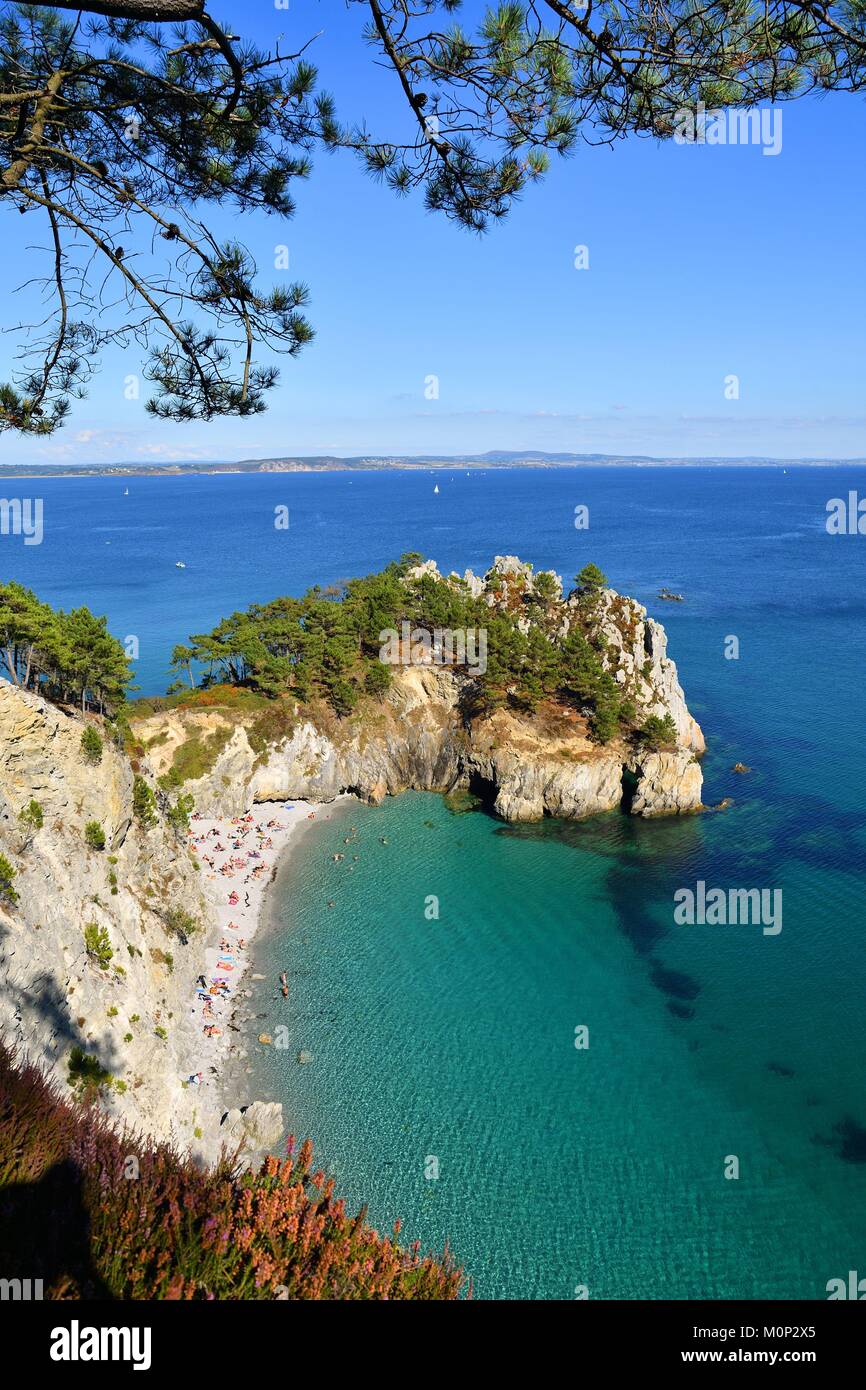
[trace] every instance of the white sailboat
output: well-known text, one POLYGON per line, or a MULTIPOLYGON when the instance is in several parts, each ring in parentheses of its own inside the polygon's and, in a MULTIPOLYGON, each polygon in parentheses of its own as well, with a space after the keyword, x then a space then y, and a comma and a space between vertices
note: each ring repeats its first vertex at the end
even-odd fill
POLYGON ((439 488, 437 483, 434 487, 434 494, 439 494, 439 488))

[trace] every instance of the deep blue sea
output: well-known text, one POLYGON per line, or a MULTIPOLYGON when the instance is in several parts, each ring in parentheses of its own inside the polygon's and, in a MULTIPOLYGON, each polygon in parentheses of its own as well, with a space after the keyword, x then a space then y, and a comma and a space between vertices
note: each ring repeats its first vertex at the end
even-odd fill
POLYGON ((439 1249, 447 1237, 483 1298, 825 1297, 827 1281, 855 1269, 866 1277, 866 536, 828 536, 824 509, 829 498, 866 491, 866 473, 852 468, 602 469, 28 480, 27 489, 44 499, 45 537, 40 547, 0 538, 1 577, 23 580, 54 605, 83 603, 108 615, 111 631, 139 642, 138 683, 144 694, 165 689, 170 647, 238 607, 377 569, 404 550, 420 550, 444 568, 484 570, 497 552, 516 554, 569 576, 594 559, 617 588, 640 599, 669 630, 670 650, 707 741, 705 800, 736 803, 725 813, 645 824, 614 814, 579 824, 506 828, 484 814, 451 816, 439 798, 411 793, 377 808, 354 807, 309 832, 278 881, 273 926, 260 938, 258 969, 287 969, 293 986, 285 1014, 274 1015, 271 980, 259 990, 261 1008, 288 1023, 289 1050, 262 1049, 258 1088, 284 1101, 291 1129, 313 1139, 339 1190, 379 1222, 403 1218, 403 1236, 439 1249), (783 929, 770 937, 759 926, 675 926, 673 893, 700 880, 711 886, 782 889, 783 929), (685 594, 683 605, 655 599, 660 584, 685 594), (589 506, 589 530, 575 530, 574 507, 589 506), (274 528, 274 508, 287 506, 288 530, 274 528), (574 1048, 575 1028, 589 1028, 589 1047, 574 1048), (425 902, 439 898, 439 920, 425 916, 425 902), (731 636, 739 639, 739 659, 725 659, 731 636), (730 771, 737 760, 754 768, 746 777, 730 771))

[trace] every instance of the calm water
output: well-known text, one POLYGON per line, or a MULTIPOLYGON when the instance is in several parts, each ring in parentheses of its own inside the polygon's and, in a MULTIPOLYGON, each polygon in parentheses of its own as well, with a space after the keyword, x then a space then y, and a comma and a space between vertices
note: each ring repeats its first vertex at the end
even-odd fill
MULTIPOLYGON (((866 953, 864 925, 864 538, 827 536, 824 503, 866 483, 858 470, 645 470, 471 474, 430 474, 166 478, 114 480, 46 480, 27 485, 45 499, 45 540, 41 548, 0 540, 4 569, 54 603, 104 610, 116 635, 139 637, 141 690, 163 690, 171 645, 246 603, 375 569, 407 548, 435 557, 443 568, 486 567, 494 553, 514 553, 571 575, 590 558, 665 621, 690 705, 707 733, 706 798, 736 798, 726 814, 640 825, 620 816, 510 830, 483 815, 450 816, 437 797, 410 794, 375 810, 358 806, 315 828, 280 880, 275 925, 260 947, 259 969, 291 973, 290 1050, 262 1055, 262 1087, 285 1102, 292 1129, 311 1136, 342 1191, 384 1225, 402 1216, 405 1235, 437 1247, 448 1235, 482 1297, 570 1298, 584 1284, 592 1297, 824 1297, 827 1279, 866 1269, 866 1096, 863 1083, 866 953), (782 888, 785 926, 775 938, 754 927, 673 926, 672 894, 701 878, 711 886, 782 888), (687 594, 683 606, 653 601, 661 583, 687 594), (574 531, 576 504, 590 506, 590 531, 574 531), (273 529, 275 506, 290 507, 290 530, 273 529), (575 1026, 589 1027, 589 1049, 574 1049, 575 1026), (724 659, 725 638, 739 637, 740 659, 724 659), (723 1178, 727 1155, 739 1158, 739 1180, 723 1178), (424 917, 429 894, 440 898, 439 920, 424 917), (755 768, 745 779, 729 772, 737 759, 755 768), (359 844, 343 846, 353 824, 359 844)), ((273 1018, 270 983, 260 997, 273 1018)))

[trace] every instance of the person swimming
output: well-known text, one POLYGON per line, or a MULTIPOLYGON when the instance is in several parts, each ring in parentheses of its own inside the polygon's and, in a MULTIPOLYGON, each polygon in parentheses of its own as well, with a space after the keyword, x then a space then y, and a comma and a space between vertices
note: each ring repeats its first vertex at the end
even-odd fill
POLYGON ((281 993, 283 998, 287 998, 289 993, 287 981, 287 975, 285 971, 281 972, 279 977, 281 988, 281 993))

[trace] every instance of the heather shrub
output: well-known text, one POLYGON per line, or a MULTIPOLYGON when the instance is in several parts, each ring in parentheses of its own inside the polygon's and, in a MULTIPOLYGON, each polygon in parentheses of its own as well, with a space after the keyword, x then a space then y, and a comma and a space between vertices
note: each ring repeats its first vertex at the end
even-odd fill
POLYGON ((312 1169, 312 1145, 288 1142, 286 1159, 267 1158, 256 1172, 241 1173, 231 1156, 205 1172, 167 1145, 147 1148, 140 1138, 111 1129, 97 1108, 68 1105, 34 1066, 18 1066, 9 1052, 0 1046, 0 1264, 5 1277, 43 1278, 46 1298, 175 1299, 274 1299, 278 1292, 289 1299, 456 1299, 465 1283, 447 1248, 441 1257, 421 1256, 417 1242, 408 1248, 398 1245, 399 1222, 391 1235, 381 1236, 367 1224, 365 1207, 351 1217, 323 1173, 312 1169), (130 1157, 136 1160, 137 1180, 128 1180, 130 1157))

